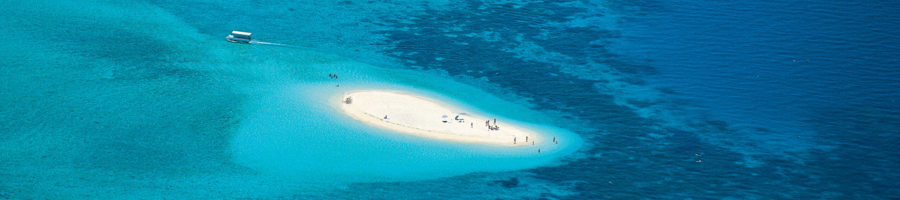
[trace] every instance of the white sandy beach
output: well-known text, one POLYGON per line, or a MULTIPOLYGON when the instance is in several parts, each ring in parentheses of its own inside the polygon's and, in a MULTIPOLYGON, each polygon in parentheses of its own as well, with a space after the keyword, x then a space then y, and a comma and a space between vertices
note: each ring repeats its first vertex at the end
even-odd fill
POLYGON ((413 94, 394 91, 376 90, 367 91, 353 91, 344 94, 340 107, 347 114, 353 118, 371 125, 392 130, 399 132, 437 139, 464 142, 485 143, 499 145, 530 145, 534 142, 541 142, 543 139, 535 133, 504 123, 504 119, 498 118, 496 124, 500 129, 491 131, 484 123, 490 119, 490 125, 494 125, 494 118, 475 115, 462 111, 440 102, 413 94))

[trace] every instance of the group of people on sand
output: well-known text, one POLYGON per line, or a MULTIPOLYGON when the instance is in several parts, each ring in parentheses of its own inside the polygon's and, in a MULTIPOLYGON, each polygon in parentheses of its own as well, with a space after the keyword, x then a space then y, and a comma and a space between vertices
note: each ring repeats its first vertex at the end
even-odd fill
POLYGON ((486 121, 486 125, 489 129, 490 130, 499 130, 499 126, 496 125, 496 119, 494 119, 494 125, 492 125, 490 124, 490 120, 488 120, 486 121))

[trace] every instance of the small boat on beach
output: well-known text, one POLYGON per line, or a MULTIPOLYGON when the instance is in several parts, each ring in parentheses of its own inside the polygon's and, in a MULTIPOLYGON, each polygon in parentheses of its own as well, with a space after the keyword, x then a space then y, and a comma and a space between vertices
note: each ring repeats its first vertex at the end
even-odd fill
POLYGON ((248 32, 236 31, 232 31, 232 33, 226 37, 226 40, 230 42, 241 43, 250 43, 251 41, 251 37, 250 37, 252 33, 248 32))

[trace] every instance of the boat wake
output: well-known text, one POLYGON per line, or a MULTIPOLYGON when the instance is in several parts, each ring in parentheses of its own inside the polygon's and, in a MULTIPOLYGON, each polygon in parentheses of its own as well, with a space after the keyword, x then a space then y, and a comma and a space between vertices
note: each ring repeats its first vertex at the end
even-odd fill
POLYGON ((255 44, 270 45, 277 46, 292 47, 296 47, 298 46, 286 45, 288 44, 275 43, 267 42, 255 41, 251 41, 248 43, 255 44))

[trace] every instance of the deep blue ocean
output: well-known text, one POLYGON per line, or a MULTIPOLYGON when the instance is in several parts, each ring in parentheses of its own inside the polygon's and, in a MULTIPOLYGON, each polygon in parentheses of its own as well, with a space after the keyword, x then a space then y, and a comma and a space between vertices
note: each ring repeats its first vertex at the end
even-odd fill
POLYGON ((424 0, 271 1, 147 0, 104 1, 10 0, 0 8, 4 44, 0 49, 0 199, 900 199, 900 30, 900 3, 889 1, 722 1, 586 0, 582 1, 424 0), (414 92, 561 137, 561 146, 540 146, 545 151, 537 155, 532 147, 509 149, 435 141, 368 127, 336 111, 333 96, 355 89, 388 89, 414 92), (253 32, 254 44, 228 43, 223 38, 233 30, 253 32), (342 76, 338 80, 327 78, 332 73, 342 76))

